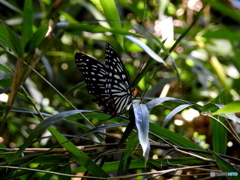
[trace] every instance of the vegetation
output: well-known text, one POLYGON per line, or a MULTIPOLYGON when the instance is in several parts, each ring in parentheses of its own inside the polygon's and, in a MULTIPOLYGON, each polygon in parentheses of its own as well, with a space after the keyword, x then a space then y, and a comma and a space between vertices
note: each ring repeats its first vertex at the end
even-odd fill
POLYGON ((240 54, 239 47, 240 37, 238 28, 240 19, 239 10, 227 1, 171 1, 105 0, 79 1, 71 0, 65 1, 33 0, 17 1, 1 1, 0 28, 0 101, 1 124, 0 131, 0 179, 67 179, 84 177, 86 179, 168 179, 173 177, 198 179, 213 178, 218 175, 232 179, 238 179, 240 158, 239 117, 239 90, 240 54), (93 96, 88 94, 84 80, 75 63, 74 56, 76 52, 85 53, 101 61, 104 57, 106 43, 111 44, 121 57, 128 72, 132 85, 138 92, 133 105, 125 112, 115 117, 106 114, 92 100, 93 96), (144 133, 149 135, 150 153, 143 156, 144 144, 141 140, 145 137, 144 133))

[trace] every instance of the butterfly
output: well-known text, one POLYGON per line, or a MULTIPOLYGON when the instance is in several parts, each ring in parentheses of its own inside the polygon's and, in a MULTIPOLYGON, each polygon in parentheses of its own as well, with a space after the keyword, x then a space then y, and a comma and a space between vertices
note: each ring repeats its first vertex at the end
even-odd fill
POLYGON ((131 104, 134 98, 133 93, 135 88, 131 86, 126 70, 120 58, 116 52, 110 44, 106 44, 105 59, 105 64, 103 64, 89 56, 81 53, 75 53, 75 61, 77 66, 83 75, 85 81, 87 86, 88 93, 94 95, 96 98, 91 101, 98 103, 97 104, 104 107, 104 112, 108 113, 112 116, 115 116, 121 113, 130 104, 131 104))

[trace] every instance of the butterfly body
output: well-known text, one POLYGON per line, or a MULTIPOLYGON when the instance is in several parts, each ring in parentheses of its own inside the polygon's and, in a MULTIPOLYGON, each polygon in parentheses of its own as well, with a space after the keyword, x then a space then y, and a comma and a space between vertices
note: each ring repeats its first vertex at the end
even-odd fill
POLYGON ((105 61, 104 65, 91 57, 81 53, 76 53, 75 57, 75 61, 79 69, 82 73, 84 77, 85 82, 87 83, 87 87, 88 93, 94 95, 96 98, 92 100, 100 106, 104 106, 105 112, 111 114, 109 115, 115 116, 120 113, 132 102, 133 98, 133 93, 134 89, 131 85, 126 71, 122 62, 118 55, 112 47, 108 44, 106 44, 105 61))

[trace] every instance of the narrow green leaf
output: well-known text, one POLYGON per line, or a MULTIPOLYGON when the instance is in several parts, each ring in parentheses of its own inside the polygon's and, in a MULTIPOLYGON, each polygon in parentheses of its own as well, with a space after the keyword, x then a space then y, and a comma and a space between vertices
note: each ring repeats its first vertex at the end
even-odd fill
POLYGON ((81 82, 77 84, 73 87, 68 90, 65 94, 65 96, 69 95, 69 94, 74 92, 75 90, 80 89, 81 89, 86 86, 86 82, 84 81, 81 82))
POLYGON ((0 65, 0 70, 4 71, 4 72, 10 76, 13 76, 14 75, 10 68, 8 68, 8 67, 1 64, 0 65))
POLYGON ((37 48, 43 40, 44 39, 46 34, 48 30, 48 24, 46 24, 44 25, 37 30, 33 35, 33 36, 29 42, 26 46, 25 48, 26 52, 30 52, 30 53, 35 51, 35 48, 37 48))
MULTIPOLYGON (((224 172, 226 172, 227 178, 227 179, 232 180, 239 180, 239 177, 240 173, 239 169, 238 169, 230 163, 225 160, 217 154, 214 152, 212 152, 212 154, 217 163, 218 167, 224 172)), ((216 176, 215 175, 214 171, 210 173, 212 174, 210 175, 212 175, 216 176)))
POLYGON ((71 14, 63 11, 59 11, 58 13, 62 16, 64 17, 66 22, 74 23, 78 23, 78 22, 74 17, 73 18, 71 14))
POLYGON ((149 159, 149 163, 150 163, 156 166, 157 167, 162 167, 160 168, 167 167, 168 169, 169 165, 170 164, 174 164, 189 165, 204 164, 207 162, 204 160, 202 160, 198 158, 192 157, 182 157, 178 158, 170 158, 172 159, 165 158, 153 159, 149 159))
POLYGON ((71 59, 73 58, 73 53, 69 53, 61 51, 48 51, 44 54, 48 56, 64 57, 71 59))
POLYGON ((192 106, 193 105, 187 104, 183 104, 181 105, 180 105, 173 109, 165 118, 163 122, 163 125, 161 126, 165 127, 174 116, 181 111, 192 106))
POLYGON ((52 116, 41 122, 30 134, 23 144, 19 149, 14 155, 13 159, 11 160, 15 160, 17 157, 21 156, 20 155, 24 150, 26 148, 31 145, 31 144, 35 139, 36 138, 44 131, 50 126, 54 124, 59 121, 60 121, 64 118, 71 115, 83 112, 87 112, 89 111, 79 110, 72 110, 70 111, 66 111, 52 116))
MULTIPOLYGON (((66 174, 71 174, 71 168, 70 164, 66 164, 68 165, 63 166, 58 172, 66 174)), ((64 176, 59 176, 58 180, 70 180, 73 178, 64 176)))
MULTIPOLYGON (((177 134, 159 126, 155 124, 151 123, 150 124, 150 133, 151 133, 159 137, 161 137, 168 140, 177 145, 183 147, 195 149, 199 150, 203 150, 202 148, 198 146, 194 143, 188 140, 180 135, 177 134)), ((200 155, 204 157, 209 157, 209 155, 203 154, 200 155)), ((200 154, 199 152, 198 154, 200 154)))
POLYGON ((175 102, 179 104, 188 104, 192 106, 195 106, 196 109, 200 109, 201 107, 200 105, 194 104, 191 102, 185 100, 169 97, 162 97, 158 98, 152 98, 151 101, 147 102, 146 105, 149 110, 153 109, 152 108, 161 104, 168 101, 173 102, 175 102))
POLYGON ((55 33, 56 35, 61 29, 61 28, 68 31, 84 31, 100 33, 111 32, 115 34, 128 35, 136 36, 138 37, 142 37, 140 36, 135 34, 122 29, 116 29, 112 27, 111 28, 107 28, 102 26, 96 25, 81 24, 77 23, 79 24, 66 24, 61 27, 60 28, 60 24, 59 26, 55 33))
MULTIPOLYGON (((30 114, 40 114, 38 112, 24 108, 16 107, 12 106, 10 110, 10 112, 27 113, 30 114)), ((4 105, 0 105, 0 111, 3 110, 7 110, 8 108, 8 106, 4 105)), ((41 112, 42 115, 45 116, 49 117, 53 115, 41 112)))
MULTIPOLYGON (((213 116, 216 118, 223 123, 221 124, 213 119, 211 119, 210 124, 211 124, 212 138, 212 144, 214 152, 222 154, 225 154, 227 149, 227 131, 226 129, 222 124, 226 125, 227 124, 225 118, 224 118, 220 116, 213 116), (222 141, 219 141, 220 140, 222 141)), ((226 95, 225 91, 223 91, 213 100, 210 102, 217 104, 226 104, 226 95)))
MULTIPOLYGON (((1 178, 1 180, 19 179, 23 180, 28 179, 29 179, 29 176, 32 176, 33 171, 27 170, 20 170, 18 171, 12 171, 6 175, 4 177, 4 174, 1 178)), ((54 165, 50 164, 45 164, 47 165, 41 165, 37 167, 33 168, 35 169, 38 170, 55 169, 51 167, 54 165)), ((49 174, 51 178, 52 175, 53 174, 49 174)), ((56 166, 55 170, 57 168, 56 166)), ((25 164, 24 162, 23 164, 25 164)), ((46 180, 45 178, 44 180, 46 180)))
POLYGON ((135 122, 134 121, 130 121, 127 126, 118 144, 117 150, 118 149, 124 144, 124 143, 129 136, 135 126, 135 122))
POLYGON ((213 115, 221 114, 230 113, 235 113, 240 112, 240 101, 236 101, 229 103, 224 106, 216 111, 216 112, 213 113, 213 115))
POLYGON ((151 49, 145 44, 136 38, 132 36, 128 35, 126 35, 127 40, 128 39, 139 46, 140 47, 150 56, 153 57, 151 58, 161 63, 166 64, 162 58, 151 49))
POLYGON ((5 0, 1 0, 0 3, 4 5, 8 8, 20 14, 24 14, 23 13, 20 9, 13 5, 13 2, 12 4, 5 0))
POLYGON ((24 53, 22 46, 19 39, 15 33, 7 26, 4 23, 0 22, 0 43, 6 51, 7 51, 15 56, 20 57, 22 57, 24 53))
POLYGON ((18 92, 17 93, 17 97, 18 99, 23 101, 29 104, 31 104, 36 103, 35 99, 34 99, 29 96, 28 96, 25 94, 18 92))
POLYGON ((129 166, 131 162, 131 157, 135 149, 138 145, 139 144, 138 137, 138 133, 136 132, 134 132, 130 137, 127 142, 126 145, 126 147, 121 160, 119 164, 117 175, 119 176, 121 175, 125 175, 127 172, 129 168, 129 166))
POLYGON ((99 23, 100 25, 105 27, 109 27, 109 25, 106 21, 106 20, 105 16, 100 12, 103 11, 101 5, 99 1, 92 1, 90 2, 82 0, 81 2, 81 6, 82 6, 88 10, 95 18, 96 19, 100 20, 99 23))
MULTIPOLYGON (((100 0, 100 2, 104 11, 108 21, 112 29, 122 29, 121 23, 121 19, 120 19, 118 11, 115 3, 114 0, 100 0)), ((123 36, 118 34, 115 34, 116 37, 120 45, 123 47, 123 36)))
POLYGON ((61 135, 58 131, 51 127, 50 126, 49 130, 52 134, 63 147, 71 154, 76 161, 87 169, 93 176, 102 177, 109 177, 109 175, 101 168, 96 164, 83 152, 76 147, 72 142, 68 141, 68 139, 61 135))
POLYGON ((240 23, 239 15, 238 11, 234 11, 231 7, 225 5, 223 2, 219 1, 209 1, 209 3, 213 9, 214 9, 223 15, 228 17, 233 20, 240 23))
MULTIPOLYGON (((86 135, 93 134, 99 132, 104 131, 109 128, 118 127, 126 126, 128 124, 126 123, 121 123, 119 124, 114 124, 104 125, 106 126, 99 125, 99 126, 86 131, 87 132, 85 132, 78 136, 79 137, 88 136, 86 135)), ((86 127, 80 126, 82 128, 86 129, 86 127)), ((101 142, 102 137, 100 140, 101 142)))
POLYGON ((0 88, 2 88, 11 87, 12 81, 12 79, 10 78, 6 79, 0 79, 0 88))
MULTIPOLYGON (((194 20, 190 25, 181 35, 176 41, 170 49, 169 52, 170 53, 174 50, 181 41, 186 35, 193 27, 198 21, 202 14, 205 8, 206 8, 209 1, 210 0, 207 0, 204 5, 201 9, 196 15, 194 20)), ((168 53, 163 59, 168 59, 166 58, 170 55, 168 53)))
POLYGON ((24 3, 23 21, 22 34, 22 46, 25 47, 28 42, 29 42, 32 37, 33 29, 33 15, 32 4, 32 0, 25 0, 24 3))
MULTIPOLYGON (((149 159, 149 160, 146 167, 145 168, 144 161, 141 159, 135 159, 131 160, 131 163, 129 167, 129 170, 134 169, 139 169, 150 168, 154 167, 150 164, 156 165, 155 166, 163 169, 164 168, 169 168, 169 165, 173 164, 190 165, 202 164, 206 164, 206 161, 192 157, 184 157, 180 158, 173 158, 169 159, 163 158, 155 159, 157 160, 149 159)), ((119 166, 120 161, 114 161, 112 162, 108 162, 104 163, 103 169, 108 172, 109 171, 116 171, 119 166)), ((87 170, 83 167, 79 167, 75 169, 74 168, 73 173, 81 172, 85 172, 87 170)), ((135 153, 134 156, 136 156, 135 153)))
MULTIPOLYGON (((216 120, 211 119, 210 124, 211 124, 212 136, 212 142, 213 150, 218 153, 223 154, 227 153, 226 152, 227 146, 227 131, 220 123, 215 121, 216 120)), ((216 118, 220 121, 225 125, 227 125, 225 118, 219 116, 215 116, 215 118, 216 118)))
MULTIPOLYGON (((147 62, 146 67, 145 65, 143 69, 134 80, 132 83, 133 86, 137 86, 141 80, 145 77, 149 70, 152 66, 154 62, 154 59, 150 58, 147 62)), ((155 51, 154 51, 157 55, 160 51, 160 47, 157 47, 155 51)))

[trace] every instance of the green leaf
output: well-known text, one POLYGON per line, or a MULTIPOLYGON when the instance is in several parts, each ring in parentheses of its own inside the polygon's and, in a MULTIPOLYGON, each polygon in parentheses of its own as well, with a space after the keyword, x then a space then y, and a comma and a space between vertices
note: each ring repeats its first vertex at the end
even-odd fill
MULTIPOLYGON (((187 165, 206 164, 206 161, 197 158, 191 157, 184 157, 180 158, 174 158, 168 159, 164 158, 156 159, 157 160, 149 159, 149 160, 146 167, 145 168, 144 161, 141 159, 136 159, 132 160, 130 166, 129 165, 129 170, 133 169, 148 168, 153 167, 152 164, 163 169, 164 168, 169 168, 169 164, 170 165, 176 164, 187 165)), ((103 168, 106 171, 116 171, 119 166, 120 161, 115 161, 111 162, 108 162, 104 163, 103 168)), ((74 168, 73 173, 81 172, 85 172, 87 170, 83 167, 79 167, 75 169, 74 168)), ((136 156, 135 154, 134 156, 136 156)))
MULTIPOLYGON (((204 150, 202 148, 198 146, 194 143, 188 140, 180 135, 177 134, 166 129, 156 125, 157 124, 150 123, 150 133, 154 134, 156 136, 164 138, 179 146, 189 148, 200 150, 204 150)), ((209 155, 198 153, 199 154, 200 154, 204 157, 209 157, 209 155)))
POLYGON ((44 131, 50 126, 54 124, 59 121, 60 121, 64 118, 71 115, 83 112, 87 112, 89 111, 79 110, 72 110, 70 111, 66 111, 52 116, 43 121, 39 124, 38 125, 30 134, 23 144, 19 149, 14 155, 14 156, 12 160, 15 160, 25 149, 26 148, 31 145, 35 138, 36 138, 44 131))
MULTIPOLYGON (((121 30, 122 28, 121 23, 121 19, 120 19, 118 11, 115 3, 114 0, 100 0, 100 2, 104 11, 108 21, 112 29, 121 30)), ((118 41, 121 46, 123 47, 123 36, 118 34, 115 34, 118 41)))
MULTIPOLYGON (((27 113, 30 114, 40 114, 38 112, 24 108, 16 107, 12 106, 10 110, 10 112, 27 113)), ((8 106, 2 105, 0 105, 0 110, 7 110, 8 108, 8 106)), ((41 112, 42 115, 45 116, 49 117, 53 115, 51 115, 46 113, 41 112)))
MULTIPOLYGON (((213 150, 216 152, 221 154, 225 154, 227 149, 227 130, 218 122, 213 119, 211 119, 210 124, 211 124, 212 134, 212 142, 213 150)), ((225 118, 218 116, 219 117, 214 117, 216 118, 220 121, 225 125, 227 125, 225 118)))
MULTIPOLYGON (((154 62, 154 59, 150 58, 147 62, 146 66, 145 66, 138 76, 136 77, 132 83, 133 86, 137 86, 142 79, 144 79, 144 78, 148 72, 149 70, 152 66, 154 62)), ((158 54, 160 51, 160 47, 157 47, 155 51, 154 52, 158 54)))
POLYGON ((223 2, 219 1, 209 1, 209 3, 213 9, 214 9, 223 15, 225 15, 229 17, 231 19, 239 23, 240 23, 239 15, 238 11, 234 11, 231 7, 225 5, 223 2))
MULTIPOLYGON (((58 172, 66 174, 71 174, 71 168, 70 164, 66 164, 68 165, 63 166, 58 172)), ((70 180, 73 178, 64 176, 59 176, 58 180, 70 180)))
POLYGON ((77 84, 73 87, 68 90, 65 94, 66 97, 67 95, 74 92, 75 90, 80 89, 86 86, 86 83, 87 82, 83 81, 77 84))
MULTIPOLYGON (((2 180, 17 179, 22 179, 20 180, 28 179, 30 179, 25 176, 29 176, 32 175, 33 172, 29 170, 20 170, 20 166, 19 169, 19 171, 12 171, 3 177, 1 177, 2 180)), ((45 164, 47 165, 41 165, 33 169, 39 170, 43 170, 48 169, 48 170, 52 168, 52 169, 55 169, 53 168, 51 167, 54 165, 50 164, 45 164)), ((47 175, 51 177, 52 175, 53 174, 49 174, 47 175)), ((57 169, 56 167, 55 170, 56 169, 57 169)))
MULTIPOLYGON (((221 124, 215 120, 213 119, 211 119, 210 124, 211 124, 212 136, 212 144, 214 152, 222 154, 225 154, 227 149, 227 131, 225 127, 221 124), (220 139, 221 141, 218 140, 220 139)), ((210 102, 217 104, 222 103, 220 104, 225 104, 226 102, 226 95, 225 91, 223 91, 213 100, 210 102)), ((220 116, 213 116, 220 121, 225 125, 227 124, 225 118, 224 118, 220 116)))
POLYGON ((17 98, 29 104, 33 104, 37 102, 32 98, 29 96, 28 96, 25 94, 18 92, 17 93, 17 98))
POLYGON ((131 162, 131 157, 136 147, 138 146, 139 142, 138 137, 138 133, 136 132, 134 132, 130 137, 127 142, 126 144, 126 148, 125 149, 121 160, 119 164, 117 175, 119 176, 121 175, 125 175, 127 172, 129 168, 129 166, 131 162))
POLYGON ((190 106, 194 106, 195 109, 200 110, 201 106, 197 104, 195 104, 191 102, 185 100, 169 97, 161 97, 159 98, 152 98, 151 101, 147 102, 146 105, 149 110, 153 109, 152 108, 161 104, 168 101, 171 102, 178 104, 189 104, 190 106))
POLYGON ((224 106, 216 111, 216 112, 213 113, 213 115, 221 114, 230 113, 236 113, 240 112, 240 101, 236 101, 229 103, 224 106))
POLYGON ((8 68, 8 67, 1 64, 0 65, 0 70, 4 71, 4 72, 10 76, 13 76, 14 75, 10 68, 8 68))
POLYGON ((33 29, 33 15, 32 4, 32 0, 25 0, 24 5, 23 19, 22 36, 22 46, 25 47, 28 42, 29 42, 32 37, 33 29))
POLYGON ((1 21, 0 26, 0 43, 4 48, 7 51, 17 57, 22 57, 24 53, 22 46, 19 39, 15 33, 7 26, 3 23, 1 21))
POLYGON ((175 115, 183 110, 192 106, 193 105, 187 104, 183 104, 181 105, 180 105, 173 109, 165 118, 163 122, 163 125, 161 126, 165 127, 175 115))
POLYGON ((164 167, 168 168, 169 166, 169 164, 173 164, 177 165, 178 164, 184 165, 188 165, 205 164, 207 162, 198 158, 192 157, 182 157, 180 158, 170 158, 172 159, 164 158, 160 158, 155 160, 153 159, 149 159, 149 163, 150 163, 156 166, 157 167, 164 167))
POLYGON ((87 169, 93 176, 102 177, 109 177, 109 175, 101 168, 96 164, 83 152, 76 147, 72 142, 68 141, 68 139, 61 135, 58 131, 51 127, 50 126, 49 130, 52 134, 63 147, 71 154, 76 161, 87 169))
POLYGON ((230 180, 238 180, 239 178, 240 173, 239 169, 238 169, 229 162, 228 162, 221 157, 217 154, 214 152, 212 152, 212 154, 217 163, 218 167, 224 172, 228 173, 227 178, 230 180), (233 174, 229 175, 229 173, 235 173, 232 175, 233 174))
POLYGON ((12 4, 7 1, 5 1, 1 0, 0 3, 4 5, 8 8, 11 9, 11 10, 16 12, 20 14, 23 14, 23 12, 18 8, 12 4))
POLYGON ((73 58, 73 53, 69 53, 61 51, 48 51, 44 54, 48 56, 64 57, 71 59, 73 58))
POLYGON ((2 88, 11 87, 12 81, 12 79, 10 78, 6 79, 0 79, 0 88, 2 88))
MULTIPOLYGON (((73 121, 65 120, 66 121, 72 124, 76 127, 78 127, 84 130, 85 131, 86 131, 85 133, 81 134, 81 138, 82 136, 86 136, 88 134, 92 134, 96 132, 104 131, 106 129, 101 129, 102 127, 101 125, 99 130, 98 126, 97 128, 95 128, 91 129, 87 126, 83 124, 73 121)), ((96 137, 99 141, 100 142, 104 142, 104 140, 97 132, 95 135, 96 137)), ((105 126, 107 130, 107 128, 105 125, 104 128, 105 126)))
MULTIPOLYGON (((135 34, 127 31, 125 30, 112 28, 108 28, 97 25, 91 25, 85 24, 79 23, 81 24, 67 24, 64 26, 62 26, 62 29, 69 31, 77 31, 77 32, 81 31, 85 31, 98 33, 102 33, 111 32, 115 34, 128 35, 136 36, 138 37, 142 37, 140 36, 135 34)), ((57 32, 55 32, 56 34, 61 30, 60 27, 59 27, 57 32)))
POLYGON ((78 22, 75 18, 71 16, 72 15, 68 13, 63 11, 59 11, 58 13, 62 16, 64 17, 66 22, 74 23, 78 23, 78 22))
POLYGON ((130 121, 127 126, 118 144, 117 149, 117 150, 122 146, 129 136, 133 130, 135 126, 134 118, 133 115, 133 111, 130 110, 130 121))
POLYGON ((26 46, 25 48, 26 52, 29 52, 30 53, 35 51, 35 48, 37 48, 43 40, 44 39, 46 34, 48 30, 48 24, 47 24, 45 25, 44 25, 37 30, 34 34, 30 41, 29 42, 26 46))
POLYGON ((166 65, 166 64, 162 58, 156 53, 145 44, 136 38, 132 36, 126 35, 126 38, 133 42, 143 49, 147 54, 148 52, 148 55, 152 57, 152 59, 156 60, 157 61, 166 65))
POLYGON ((85 1, 83 0, 80 2, 81 6, 82 6, 88 10, 95 18, 96 19, 100 20, 99 23, 100 25, 105 27, 109 27, 108 22, 107 24, 106 19, 102 12, 103 10, 101 5, 99 1, 85 1))

